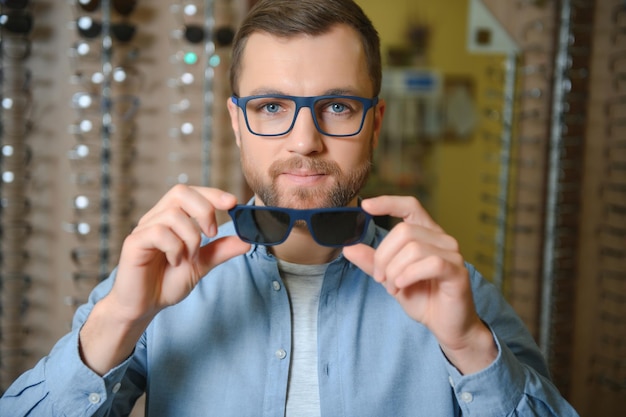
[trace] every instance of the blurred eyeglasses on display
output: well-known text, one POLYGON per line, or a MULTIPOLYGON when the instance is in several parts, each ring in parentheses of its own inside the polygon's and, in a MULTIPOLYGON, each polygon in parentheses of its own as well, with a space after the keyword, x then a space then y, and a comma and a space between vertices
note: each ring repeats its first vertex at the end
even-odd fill
POLYGON ((0 14, 0 27, 11 33, 21 35, 27 35, 32 31, 33 25, 33 17, 31 13, 17 10, 10 10, 0 14))
MULTIPOLYGON (((137 0, 111 0, 111 5, 113 10, 119 14, 123 16, 127 16, 131 14, 135 9, 137 4, 137 0)), ((101 0, 75 0, 78 7, 83 10, 87 12, 95 12, 100 8, 101 4, 101 0)))
MULTIPOLYGON (((103 27, 102 22, 96 20, 89 16, 82 16, 76 20, 76 26, 80 36, 87 39, 93 39, 98 37, 101 35, 103 27)), ((110 32, 113 38, 120 42, 126 43, 132 40, 136 32, 136 26, 121 21, 120 23, 111 23, 109 27, 110 28, 110 32)))

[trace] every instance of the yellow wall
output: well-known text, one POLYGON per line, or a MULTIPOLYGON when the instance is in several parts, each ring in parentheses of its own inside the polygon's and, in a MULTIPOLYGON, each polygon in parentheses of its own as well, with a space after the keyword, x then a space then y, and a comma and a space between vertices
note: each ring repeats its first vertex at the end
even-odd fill
MULTIPOLYGON (((404 43, 404 33, 410 20, 428 23, 432 29, 427 61, 429 66, 442 72, 444 76, 470 76, 474 81, 478 113, 484 106, 482 94, 485 82, 485 69, 488 65, 501 57, 471 54, 467 52, 466 43, 468 0, 422 1, 408 0, 357 0, 373 21, 380 32, 383 52, 390 46, 404 43)), ((427 171, 431 175, 430 182, 431 201, 428 206, 432 215, 448 233, 458 239, 464 255, 468 261, 473 262, 477 251, 477 239, 481 231, 491 233, 479 220, 479 212, 482 207, 479 198, 482 189, 481 176, 489 167, 485 163, 485 144, 480 136, 480 128, 473 137, 463 141, 442 140, 434 144, 428 153, 426 161, 427 171)), ((489 271, 482 270, 488 278, 489 271)))

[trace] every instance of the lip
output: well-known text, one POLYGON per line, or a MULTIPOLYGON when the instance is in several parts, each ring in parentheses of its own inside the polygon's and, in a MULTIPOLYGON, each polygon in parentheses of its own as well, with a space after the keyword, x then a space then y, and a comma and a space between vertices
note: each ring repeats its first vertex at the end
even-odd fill
POLYGON ((323 179, 327 175, 325 174, 316 172, 304 171, 289 171, 281 173, 281 175, 290 181, 295 183, 302 184, 311 184, 316 183, 323 179))

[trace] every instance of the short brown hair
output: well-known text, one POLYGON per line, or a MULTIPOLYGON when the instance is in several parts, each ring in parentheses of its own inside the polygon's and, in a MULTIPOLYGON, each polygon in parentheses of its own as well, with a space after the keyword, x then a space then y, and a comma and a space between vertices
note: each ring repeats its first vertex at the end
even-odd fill
POLYGON ((382 74, 379 36, 371 21, 357 4, 352 0, 260 0, 252 8, 242 23, 234 39, 230 72, 230 82, 232 91, 237 94, 237 84, 241 68, 241 61, 247 40, 252 33, 259 32, 265 32, 274 36, 289 38, 300 34, 313 35, 320 35, 329 31, 336 24, 346 24, 355 29, 360 35, 366 56, 368 69, 373 86, 374 95, 378 95, 380 91, 382 74))

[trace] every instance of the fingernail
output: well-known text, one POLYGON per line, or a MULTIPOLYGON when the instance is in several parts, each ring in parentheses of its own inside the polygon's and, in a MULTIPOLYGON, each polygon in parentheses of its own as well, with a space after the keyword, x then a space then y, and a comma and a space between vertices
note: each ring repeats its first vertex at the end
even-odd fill
POLYGON ((215 224, 211 224, 210 226, 209 224, 209 236, 207 237, 212 237, 216 235, 217 231, 217 226, 215 224))

